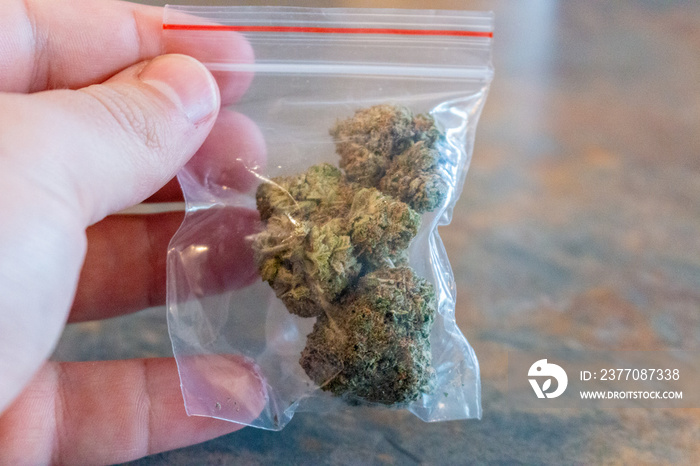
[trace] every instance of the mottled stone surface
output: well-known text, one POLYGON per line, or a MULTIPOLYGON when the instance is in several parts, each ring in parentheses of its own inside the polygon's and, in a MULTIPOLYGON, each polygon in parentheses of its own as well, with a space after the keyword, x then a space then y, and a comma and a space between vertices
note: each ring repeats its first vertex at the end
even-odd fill
MULTIPOLYGON (((520 410, 505 403, 507 351, 584 349, 700 349, 700 4, 696 2, 466 2, 435 0, 430 7, 495 9, 497 17, 495 52, 496 78, 478 129, 474 159, 451 225, 441 230, 458 286, 457 321, 474 347, 483 370, 483 420, 426 424, 405 413, 357 409, 329 415, 298 414, 281 433, 249 429, 196 446, 147 458, 137 464, 430 464, 501 463, 694 463, 700 456, 700 409, 520 410)), ((166 355, 170 352, 162 308, 137 316, 70 327, 56 352, 58 358, 81 359, 166 355)), ((317 5, 426 7, 426 1, 306 2, 317 5)))

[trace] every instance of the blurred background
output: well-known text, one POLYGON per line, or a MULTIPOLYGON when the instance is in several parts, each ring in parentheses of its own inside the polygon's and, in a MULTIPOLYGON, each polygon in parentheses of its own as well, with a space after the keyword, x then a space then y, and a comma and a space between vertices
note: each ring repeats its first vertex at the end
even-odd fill
MULTIPOLYGON (((204 444, 143 459, 136 464, 452 464, 481 463, 694 463, 700 456, 700 409, 652 409, 643 407, 614 409, 521 409, 506 402, 508 351, 662 350, 667 349, 700 350, 700 2, 652 2, 474 1, 432 0, 429 8, 491 10, 496 14, 494 61, 496 74, 477 132, 473 161, 451 225, 440 229, 457 281, 457 322, 479 357, 483 388, 483 420, 426 424, 406 413, 359 409, 324 415, 299 413, 281 433, 247 429, 204 444)), ((54 356, 58 360, 85 360, 172 355, 163 307, 126 317, 68 326, 54 356)), ((426 1, 269 1, 261 2, 239 1, 234 4, 346 7, 427 8, 426 1)), ((190 0, 176 4, 230 4, 234 2, 190 0)))

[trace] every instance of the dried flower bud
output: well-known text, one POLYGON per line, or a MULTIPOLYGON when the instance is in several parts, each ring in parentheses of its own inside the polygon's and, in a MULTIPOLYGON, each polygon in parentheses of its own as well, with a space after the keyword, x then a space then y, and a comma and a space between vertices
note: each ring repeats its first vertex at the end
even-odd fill
POLYGON ((260 185, 256 197, 261 216, 266 223, 266 229, 256 236, 253 246, 261 277, 268 282, 290 312, 305 317, 317 316, 322 313, 327 304, 336 298, 360 272, 361 266, 354 253, 347 224, 344 219, 350 207, 350 189, 340 171, 327 163, 311 167, 304 173, 294 177, 278 177, 260 185))
POLYGON ((340 213, 349 207, 349 195, 344 176, 339 169, 329 164, 319 164, 311 167, 305 172, 297 176, 285 177, 276 177, 260 185, 256 193, 256 199, 261 218, 264 222, 275 213, 280 213, 303 219, 320 213, 328 218, 340 213))
POLYGON ((427 145, 424 140, 413 145, 403 153, 395 157, 385 175, 380 181, 379 188, 382 192, 396 197, 409 205, 415 210, 420 213, 434 210, 444 202, 448 192, 448 184, 441 176, 439 171, 440 157, 439 151, 427 145))
POLYGON ((317 318, 299 362, 310 378, 324 389, 355 402, 363 401, 391 405, 408 403, 429 390, 434 371, 430 365, 429 336, 436 309, 433 287, 408 267, 408 246, 420 227, 420 213, 433 210, 442 204, 448 192, 448 184, 440 175, 442 161, 437 147, 442 137, 431 115, 415 115, 403 106, 380 105, 355 112, 353 117, 337 123, 331 131, 344 172, 328 164, 317 165, 296 176, 278 177, 261 184, 256 194, 257 205, 266 228, 255 237, 253 246, 260 273, 292 314, 317 318))
POLYGON ((434 371, 430 365, 429 335, 435 311, 435 296, 431 285, 417 276, 407 267, 380 269, 365 276, 360 280, 357 290, 344 299, 342 304, 319 316, 299 362, 310 377, 321 387, 349 400, 395 405, 410 402, 428 390, 434 371))
POLYGON ((412 338, 417 337, 428 339, 435 314, 435 295, 432 285, 424 279, 416 275, 410 267, 402 266, 400 267, 384 267, 362 277, 359 282, 355 294, 356 300, 363 302, 377 311, 382 312, 396 324, 397 332, 412 338))
POLYGON ((310 316, 317 315, 314 304, 312 294, 307 285, 306 278, 303 274, 306 238, 311 230, 311 226, 308 222, 296 221, 288 216, 276 214, 268 219, 266 229, 255 237, 253 248, 262 279, 269 283, 279 298, 283 300, 290 312, 310 316))
POLYGON ((441 135, 439 130, 436 125, 434 118, 429 114, 417 114, 413 120, 413 127, 414 131, 413 138, 414 142, 424 141, 426 145, 431 147, 435 145, 441 135))
POLYGON ((336 141, 337 152, 340 156, 340 165, 345 171, 349 179, 366 187, 375 187, 387 194, 393 195, 420 213, 434 210, 442 204, 447 196, 448 184, 440 175, 441 156, 439 151, 436 147, 441 135, 432 116, 425 114, 414 115, 404 107, 388 105, 379 105, 358 111, 351 118, 338 122, 331 132, 336 141))
POLYGON ((361 266, 357 261, 344 220, 340 219, 333 219, 320 226, 313 226, 307 240, 305 251, 305 273, 308 282, 316 292, 318 301, 334 301, 339 295, 359 273, 361 266))
POLYGON ((357 183, 362 186, 369 187, 377 186, 384 175, 390 163, 390 159, 381 153, 374 152, 363 145, 355 142, 343 142, 337 144, 338 152, 341 156, 340 166, 343 168, 349 179, 357 183))
POLYGON ((377 266, 384 264, 389 260, 392 265, 404 252, 412 239, 417 233, 420 223, 420 216, 406 204, 382 193, 374 188, 362 188, 354 196, 348 220, 352 242, 357 250, 357 254, 366 262, 377 266))
POLYGON ((285 304, 289 311, 302 317, 311 317, 320 315, 357 276, 362 268, 353 251, 353 247, 342 220, 334 219, 319 226, 303 221, 294 221, 282 215, 274 215, 268 219, 267 229, 256 236, 253 246, 262 279, 269 283, 277 295, 285 304))
MULTIPOLYGON (((330 132, 338 144, 349 142, 360 144, 375 153, 384 155, 388 158, 403 151, 411 144, 414 133, 413 116, 412 112, 405 107, 385 104, 357 110, 353 117, 337 122, 330 132)), ((341 167, 343 167, 343 151, 338 150, 341 160, 341 167)))

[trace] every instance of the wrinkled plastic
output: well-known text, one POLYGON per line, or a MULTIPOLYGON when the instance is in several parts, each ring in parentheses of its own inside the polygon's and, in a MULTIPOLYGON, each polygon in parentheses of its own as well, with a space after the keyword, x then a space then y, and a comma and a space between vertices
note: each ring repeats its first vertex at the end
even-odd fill
POLYGON ((224 88, 226 80, 246 83, 246 92, 223 98, 232 102, 221 116, 223 127, 235 129, 218 139, 231 142, 217 157, 195 156, 178 176, 186 199, 186 218, 169 246, 167 266, 168 323, 188 414, 214 417, 265 429, 280 430, 297 411, 322 411, 347 407, 346 401, 316 386, 300 365, 300 356, 316 320, 291 314, 267 282, 261 281, 253 247, 256 236, 266 229, 255 206, 258 185, 281 176, 295 176, 320 163, 339 166, 335 142, 329 131, 336 122, 352 117, 358 110, 380 104, 395 105, 432 116, 443 135, 440 173, 446 182, 443 200, 434 211, 423 213, 420 228, 408 247, 408 265, 434 288, 436 312, 430 336, 430 360, 435 373, 429 390, 403 406, 424 421, 440 421, 481 417, 479 366, 475 354, 455 323, 455 282, 437 227, 449 224, 471 157, 476 126, 492 78, 491 51, 492 14, 486 13, 440 11, 232 7, 166 7, 164 22, 165 50, 184 50, 204 62, 224 88), (199 50, 197 44, 218 45, 199 50), (246 136, 240 144, 236 131, 246 136))

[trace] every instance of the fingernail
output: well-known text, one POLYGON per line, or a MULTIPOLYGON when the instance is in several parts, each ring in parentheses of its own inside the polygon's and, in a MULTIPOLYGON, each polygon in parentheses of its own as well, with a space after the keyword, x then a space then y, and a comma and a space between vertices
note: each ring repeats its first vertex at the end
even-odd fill
POLYGON ((220 100, 218 87, 213 77, 203 65, 193 58, 183 55, 165 55, 156 58, 149 62, 139 74, 139 78, 144 82, 155 87, 167 96, 177 105, 182 108, 191 122, 196 124, 206 119, 218 110, 220 100))

